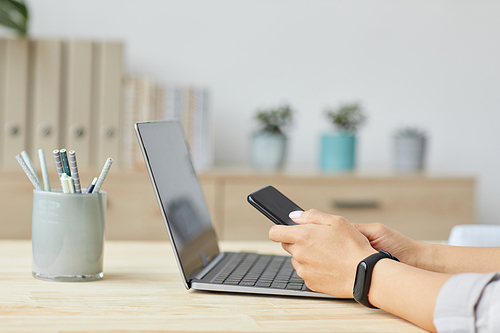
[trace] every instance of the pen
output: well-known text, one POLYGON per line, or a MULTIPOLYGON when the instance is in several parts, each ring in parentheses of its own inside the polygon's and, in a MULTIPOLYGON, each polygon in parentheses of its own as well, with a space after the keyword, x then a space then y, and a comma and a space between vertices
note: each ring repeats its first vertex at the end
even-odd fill
POLYGON ((35 188, 36 190, 43 191, 43 188, 40 182, 33 174, 26 164, 24 160, 21 156, 20 154, 15 156, 18 162, 19 163, 31 182, 35 188))
POLYGON ((70 186, 68 181, 70 177, 68 177, 68 175, 64 173, 61 176, 60 180, 62 187, 63 193, 71 193, 70 190, 70 186))
POLYGON ((97 177, 94 177, 94 178, 87 188, 87 192, 85 193, 92 193, 93 190, 97 181, 97 177))
POLYGON ((78 170, 77 162, 76 158, 76 154, 74 150, 70 150, 68 153, 71 170, 71 174, 74 181, 74 186, 76 194, 77 193, 81 193, 81 188, 78 170))
POLYGON ((75 189, 74 180, 72 177, 68 177, 67 180, 69 191, 69 193, 73 193, 73 194, 75 193, 75 189))
POLYGON ((68 160, 66 149, 61 149, 60 152, 61 160, 64 172, 68 175, 67 176, 71 177, 71 173, 69 165, 68 160))
POLYGON ((106 161, 104 166, 100 174, 94 189, 93 191, 94 193, 98 193, 107 174, 109 170, 112 163, 113 163, 113 159, 112 158, 108 158, 106 161))
POLYGON ((44 185, 44 190, 50 192, 51 190, 49 177, 48 175, 46 161, 44 151, 43 149, 39 149, 38 152, 39 159, 41 168, 43 181, 44 185))
POLYGON ((21 156, 27 166, 32 173, 33 175, 40 184, 41 184, 40 180, 35 170, 34 169, 32 162, 27 152, 25 150, 21 152, 21 156))

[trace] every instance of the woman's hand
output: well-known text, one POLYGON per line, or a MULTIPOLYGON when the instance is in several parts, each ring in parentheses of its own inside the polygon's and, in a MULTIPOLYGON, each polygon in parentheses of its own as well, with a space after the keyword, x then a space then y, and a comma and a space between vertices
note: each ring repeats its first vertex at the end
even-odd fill
POLYGON ((310 210, 303 212, 291 212, 290 217, 300 225, 292 226, 274 226, 270 229, 269 236, 271 240, 282 243, 283 248, 293 256, 292 264, 300 277, 304 279, 307 286, 312 290, 340 297, 352 297, 355 276, 357 266, 361 260, 376 252, 372 247, 367 239, 343 217, 330 215, 314 210, 310 210))
POLYGON ((369 240, 372 247, 377 251, 381 249, 387 251, 398 258, 402 262, 415 267, 419 267, 419 263, 418 259, 422 256, 420 254, 423 250, 424 244, 411 239, 400 233, 380 223, 370 223, 368 224, 356 223, 351 224, 364 235, 369 240))

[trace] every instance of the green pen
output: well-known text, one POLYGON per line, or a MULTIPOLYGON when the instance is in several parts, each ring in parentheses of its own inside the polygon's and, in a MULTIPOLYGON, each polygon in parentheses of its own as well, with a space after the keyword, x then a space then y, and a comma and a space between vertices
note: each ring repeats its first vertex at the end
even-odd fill
POLYGON ((61 149, 60 152, 62 165, 64 171, 68 177, 71 177, 71 171, 69 165, 68 158, 67 154, 66 149, 61 149))

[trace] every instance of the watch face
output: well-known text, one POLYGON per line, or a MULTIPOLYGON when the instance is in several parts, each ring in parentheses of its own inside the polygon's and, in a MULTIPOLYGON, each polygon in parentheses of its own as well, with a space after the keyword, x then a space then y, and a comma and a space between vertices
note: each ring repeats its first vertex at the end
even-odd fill
POLYGON ((353 293, 353 296, 355 300, 359 300, 361 299, 363 295, 363 291, 365 283, 365 279, 367 266, 365 262, 363 261, 358 265, 356 275, 353 293))

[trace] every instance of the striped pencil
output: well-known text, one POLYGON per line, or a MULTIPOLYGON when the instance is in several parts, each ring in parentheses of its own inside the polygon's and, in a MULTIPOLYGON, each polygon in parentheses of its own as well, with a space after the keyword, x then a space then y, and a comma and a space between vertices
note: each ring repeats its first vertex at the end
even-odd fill
POLYGON ((53 153, 57 170, 58 174, 58 179, 60 180, 61 188, 63 187, 63 182, 61 179, 62 174, 64 174, 61 158, 59 150, 54 150, 53 153))
POLYGON ((77 162, 76 158, 76 154, 74 150, 71 150, 68 152, 71 171, 71 175, 74 181, 75 192, 77 193, 81 193, 81 188, 78 170, 77 162))
POLYGON ((58 178, 60 179, 63 173, 64 173, 62 163, 60 154, 59 150, 54 150, 53 153, 57 170, 58 174, 58 178))

